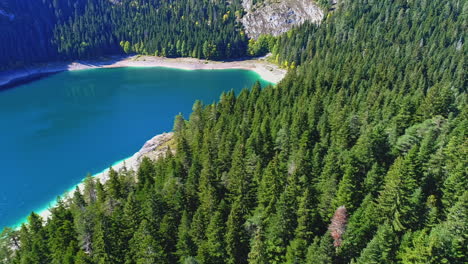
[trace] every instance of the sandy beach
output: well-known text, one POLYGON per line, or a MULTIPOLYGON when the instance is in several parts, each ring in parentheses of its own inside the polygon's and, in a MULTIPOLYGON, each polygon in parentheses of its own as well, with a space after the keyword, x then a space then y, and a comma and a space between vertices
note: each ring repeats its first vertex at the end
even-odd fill
POLYGON ((164 67, 189 70, 204 70, 227 69, 240 69, 251 70, 259 74, 261 78, 272 83, 278 83, 286 74, 286 70, 280 68, 276 65, 268 62, 265 57, 253 59, 228 61, 224 62, 220 61, 213 61, 190 58, 169 58, 150 56, 142 56, 141 55, 126 57, 112 57, 100 60, 86 61, 82 60, 68 63, 51 63, 35 66, 28 67, 21 69, 0 72, 0 88, 8 86, 22 80, 46 74, 64 71, 69 71, 98 68, 135 67, 164 67))

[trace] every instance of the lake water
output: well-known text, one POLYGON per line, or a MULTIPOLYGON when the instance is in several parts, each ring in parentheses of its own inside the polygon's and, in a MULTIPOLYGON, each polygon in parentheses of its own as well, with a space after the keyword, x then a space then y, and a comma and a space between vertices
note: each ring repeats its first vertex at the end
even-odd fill
MULTIPOLYGON (((116 69, 94 69, 59 73, 40 80, 0 92, 0 230, 5 226, 14 226, 22 222, 29 213, 47 207, 56 197, 80 182, 88 173, 95 174, 107 168, 116 161, 129 157, 139 150, 145 141, 160 133, 171 131, 175 115, 181 113, 188 119, 194 100, 201 100, 205 103, 211 103, 218 100, 222 92, 234 89, 236 93, 250 86, 261 77, 252 71, 240 70, 203 70, 191 71, 163 68, 118 68, 116 69)), ((268 83, 261 80, 263 85, 268 83)))

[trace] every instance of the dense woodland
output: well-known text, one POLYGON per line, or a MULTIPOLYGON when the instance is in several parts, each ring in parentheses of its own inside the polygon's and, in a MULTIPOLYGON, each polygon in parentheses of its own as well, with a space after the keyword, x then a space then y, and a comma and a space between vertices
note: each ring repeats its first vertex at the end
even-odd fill
POLYGON ((218 103, 207 105, 197 101, 189 118, 177 116, 174 125, 176 151, 155 162, 144 160, 137 172, 112 173, 109 181, 104 186, 87 177, 83 193, 76 192, 71 201, 61 201, 48 222, 33 213, 19 231, 5 229, 0 242, 0 263, 59 263, 63 264, 104 263, 140 264, 161 263, 245 263, 256 264, 279 263, 434 263, 468 263, 468 176, 468 114, 466 91, 466 1, 408 1, 404 0, 362 1, 343 0, 321 25, 304 25, 276 39, 266 37, 256 43, 259 48, 271 50, 275 60, 291 70, 279 85, 260 88, 259 84, 236 95, 232 92, 223 93, 218 103))
POLYGON ((0 9, 13 16, 0 15, 0 37, 2 44, 0 48, 0 69, 4 69, 53 60, 86 59, 115 54, 136 53, 170 57, 181 56, 211 59, 226 59, 246 56, 248 40, 236 18, 241 17, 243 11, 239 0, 227 1, 222 0, 214 1, 209 0, 197 1, 176 0, 172 1, 140 0, 70 0, 66 1, 58 0, 8 0, 0 2, 0 9))

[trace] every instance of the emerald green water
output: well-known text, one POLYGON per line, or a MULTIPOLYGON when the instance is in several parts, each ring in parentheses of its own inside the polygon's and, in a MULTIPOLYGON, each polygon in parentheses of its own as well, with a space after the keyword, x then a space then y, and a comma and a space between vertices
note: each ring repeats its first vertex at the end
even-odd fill
MULTIPOLYGON (((116 69, 98 69, 64 72, 30 83, 0 92, 0 227, 17 225, 32 211, 47 207, 57 197, 81 181, 88 173, 95 174, 138 151, 145 141, 157 134, 171 130, 175 115, 181 113, 187 118, 195 100, 202 100, 205 104, 217 101, 222 92, 233 89, 238 93, 241 89, 250 87, 260 77, 254 72, 243 70, 203 70, 191 71, 163 68, 118 68, 116 69)), ((263 85, 268 83, 261 80, 263 85)))

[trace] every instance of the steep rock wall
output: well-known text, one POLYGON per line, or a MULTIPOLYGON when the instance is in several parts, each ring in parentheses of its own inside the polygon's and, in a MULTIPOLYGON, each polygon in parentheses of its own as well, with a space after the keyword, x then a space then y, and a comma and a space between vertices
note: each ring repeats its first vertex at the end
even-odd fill
POLYGON ((246 13, 241 20, 248 36, 255 39, 259 37, 262 34, 271 34, 275 36, 279 35, 289 30, 294 26, 299 25, 307 21, 311 21, 315 23, 320 23, 324 15, 323 11, 318 7, 316 3, 311 0, 265 0, 259 3, 253 4, 253 0, 243 0, 243 6, 246 12, 246 13))

